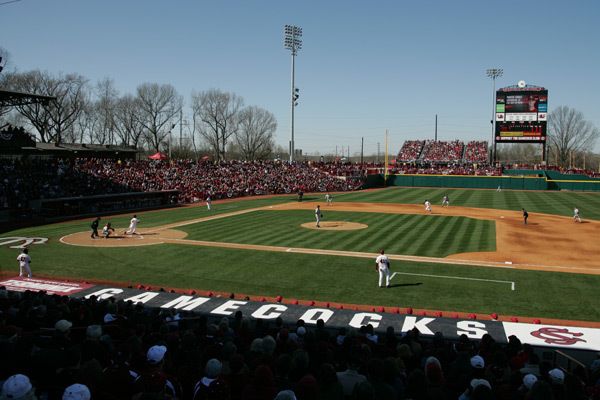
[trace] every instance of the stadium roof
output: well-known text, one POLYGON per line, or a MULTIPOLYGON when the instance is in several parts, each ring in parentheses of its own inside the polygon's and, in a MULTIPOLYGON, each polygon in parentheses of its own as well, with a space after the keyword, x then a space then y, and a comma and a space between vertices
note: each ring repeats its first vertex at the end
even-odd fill
POLYGON ((11 91, 0 89, 0 108, 17 106, 29 104, 42 103, 47 103, 52 100, 56 100, 56 97, 39 95, 27 93, 11 91))

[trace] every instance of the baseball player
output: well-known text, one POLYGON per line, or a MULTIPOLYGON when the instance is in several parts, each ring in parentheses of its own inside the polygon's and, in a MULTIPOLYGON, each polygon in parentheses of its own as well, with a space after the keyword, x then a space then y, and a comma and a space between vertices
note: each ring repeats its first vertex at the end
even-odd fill
POLYGON ((502 188, 501 190, 501 185, 498 186, 496 191, 499 192, 501 192, 502 188))
POLYGON ((325 196, 326 202, 328 206, 332 205, 332 202, 333 198, 328 192, 325 196))
POLYGON ((316 209, 315 209, 316 227, 319 228, 320 226, 320 221, 323 216, 321 212, 320 205, 317 205, 316 209))
POLYGON ((375 262, 376 266, 375 268, 379 273, 379 287, 382 288, 383 279, 385 275, 386 288, 390 288, 390 262, 388 258, 384 253, 384 250, 382 249, 379 256, 377 257, 375 262))
POLYGON ((448 195, 445 195, 442 200, 442 207, 448 207, 449 205, 449 199, 448 195))
POLYGON ((115 232, 114 227, 113 229, 110 222, 109 222, 103 227, 102 234, 105 239, 106 239, 113 233, 115 232))
POLYGON ((207 210, 210 211, 211 209, 211 203, 212 203, 210 195, 206 198, 206 202, 207 210))
POLYGON ((425 207, 425 211, 431 213, 432 211, 431 206, 431 202, 430 204, 429 200, 426 200, 424 203, 425 207))
POLYGON ((136 229, 139 222, 139 220, 136 215, 133 215, 133 217, 130 221, 130 223, 129 227, 125 232, 124 230, 124 234, 132 234, 137 235, 136 229))
POLYGON ((26 273, 28 278, 32 278, 32 275, 30 267, 31 259, 29 255, 28 254, 28 249, 24 248, 21 253, 17 258, 19 265, 20 272, 19 275, 21 277, 26 273))
POLYGON ((101 217, 96 217, 96 219, 92 222, 91 227, 92 231, 91 238, 94 239, 99 238, 98 229, 100 218, 101 217))
POLYGON ((524 208, 522 208, 523 218, 524 224, 527 225, 528 213, 524 208))
POLYGON ((574 210, 573 220, 576 222, 577 222, 581 223, 582 221, 580 216, 579 211, 577 207, 575 207, 574 210))

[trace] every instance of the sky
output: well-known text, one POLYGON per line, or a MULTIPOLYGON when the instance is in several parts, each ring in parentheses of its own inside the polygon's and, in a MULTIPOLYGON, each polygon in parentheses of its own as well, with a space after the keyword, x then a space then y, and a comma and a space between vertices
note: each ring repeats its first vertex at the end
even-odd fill
POLYGON ((515 85, 519 80, 548 89, 549 112, 562 105, 580 110, 586 118, 600 128, 600 107, 595 95, 600 92, 600 27, 600 2, 593 0, 556 1, 414 0, 335 1, 239 0, 204 1, 180 0, 24 0, 0 6, 0 46, 9 51, 11 66, 19 71, 38 69, 54 73, 79 73, 94 83, 106 77, 113 79, 120 94, 133 93, 139 84, 149 82, 173 84, 188 106, 191 93, 216 89, 241 95, 246 105, 261 106, 274 114, 278 124, 275 141, 286 148, 290 139, 291 54, 283 45, 283 26, 289 23, 303 28, 303 46, 296 58, 296 85, 300 90, 299 104, 295 109, 295 147, 309 154, 347 153, 358 154, 363 137, 365 155, 384 150, 386 129, 389 133, 389 152, 396 153, 406 139, 433 139, 437 114, 439 140, 492 140, 493 82, 484 72, 489 68, 502 68, 505 74, 496 80, 496 87, 515 85))

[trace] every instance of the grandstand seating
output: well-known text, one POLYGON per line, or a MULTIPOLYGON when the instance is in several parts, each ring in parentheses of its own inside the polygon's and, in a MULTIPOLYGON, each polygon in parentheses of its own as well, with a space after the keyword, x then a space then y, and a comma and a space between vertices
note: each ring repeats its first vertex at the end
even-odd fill
POLYGON ((401 335, 391 327, 383 334, 374 333, 371 326, 331 332, 322 324, 307 326, 301 321, 289 327, 280 319, 272 321, 258 320, 253 322, 239 311, 232 317, 214 321, 188 312, 147 308, 140 303, 106 300, 70 298, 31 292, 8 292, 0 287, 0 382, 15 374, 24 374, 30 379, 39 398, 59 399, 67 386, 76 383, 88 386, 93 400, 134 399, 242 399, 275 399, 279 391, 292 390, 297 399, 456 399, 465 394, 471 399, 577 399, 596 398, 600 392, 600 362, 593 362, 589 368, 576 366, 570 371, 551 371, 556 366, 538 357, 530 346, 521 344, 514 335, 505 346, 488 334, 475 341, 462 334, 458 342, 451 342, 438 334, 427 340, 415 328, 401 335), (524 379, 527 373, 537 375, 537 382, 531 377, 524 379))

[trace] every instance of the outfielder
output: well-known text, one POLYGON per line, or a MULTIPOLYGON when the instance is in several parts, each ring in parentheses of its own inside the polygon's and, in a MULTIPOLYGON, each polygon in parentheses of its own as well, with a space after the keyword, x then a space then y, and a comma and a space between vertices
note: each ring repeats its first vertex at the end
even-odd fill
POLYGON ((30 267, 31 259, 29 255, 28 254, 28 249, 26 248, 24 249, 23 249, 21 254, 17 257, 17 260, 19 264, 20 271, 19 276, 21 277, 26 273, 28 278, 32 278, 32 275, 30 267))
POLYGON ((385 275, 386 288, 390 288, 390 262, 388 258, 384 253, 384 250, 382 249, 379 256, 377 257, 375 262, 376 264, 375 270, 379 272, 379 287, 382 288, 383 279, 385 275))
POLYGON ((574 210, 573 220, 580 223, 582 222, 581 218, 579 214, 579 211, 577 207, 575 207, 574 210))
POLYGON ((424 204, 425 206, 425 211, 431 213, 432 211, 431 206, 431 202, 430 204, 429 200, 426 200, 424 204))
POLYGON ((319 228, 320 226, 320 221, 323 216, 321 212, 320 205, 317 205, 316 209, 315 209, 316 227, 319 228))
POLYGON ((125 232, 124 230, 124 234, 133 234, 137 235, 136 229, 139 222, 139 220, 136 215, 133 215, 133 217, 130 221, 130 223, 129 227, 125 232))
POLYGON ((207 210, 210 211, 211 209, 211 203, 212 203, 210 195, 206 198, 206 202, 207 210))

